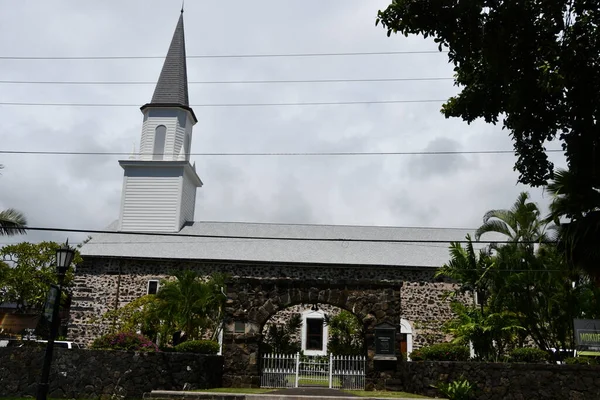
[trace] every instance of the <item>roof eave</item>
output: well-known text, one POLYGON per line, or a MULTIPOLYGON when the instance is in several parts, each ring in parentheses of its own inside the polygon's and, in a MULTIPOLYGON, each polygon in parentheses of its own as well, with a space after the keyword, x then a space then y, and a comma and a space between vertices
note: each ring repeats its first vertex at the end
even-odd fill
POLYGON ((172 103, 147 103, 140 107, 140 109, 142 112, 146 109, 151 107, 158 108, 179 108, 189 112, 192 117, 194 121, 194 124, 198 122, 198 120, 192 108, 188 106, 182 104, 172 103))

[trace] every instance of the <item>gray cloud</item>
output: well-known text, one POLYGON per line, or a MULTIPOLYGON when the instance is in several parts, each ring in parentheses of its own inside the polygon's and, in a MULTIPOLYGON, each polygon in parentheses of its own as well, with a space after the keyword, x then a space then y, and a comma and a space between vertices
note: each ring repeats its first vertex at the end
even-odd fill
MULTIPOLYGON (((467 156, 249 157, 192 156, 205 186, 198 191, 196 214, 197 220, 476 227, 486 209, 508 207, 523 187, 515 185, 517 174, 511 170, 515 160, 512 155, 467 156)), ((506 131, 479 122, 469 125, 455 119, 446 120, 439 112, 441 103, 406 103, 402 104, 305 107, 195 107, 199 120, 194 131, 192 152, 287 152, 469 150, 510 149, 512 145, 506 131)), ((420 50, 437 48, 431 41, 415 37, 386 37, 384 30, 373 25, 377 10, 385 7, 389 0, 368 1, 352 0, 289 2, 266 0, 259 2, 191 2, 185 6, 187 54, 246 54, 420 50)), ((17 2, 0 14, 0 25, 12 35, 0 35, 0 52, 5 55, 165 55, 179 11, 172 1, 131 0, 116 7, 112 2, 35 1, 17 2)), ((122 175, 117 156, 55 156, 1 155, 0 163, 7 165, 0 179, 0 207, 22 208, 33 225, 101 229, 118 217, 122 175)), ((142 120, 138 107, 0 107, 2 149, 100 151, 129 152, 134 142, 138 147, 142 120)), ((234 80, 364 78, 450 77, 453 70, 442 53, 388 56, 195 59, 189 59, 188 74, 191 81, 234 80)), ((190 85, 191 104, 379 100, 444 99, 456 92, 450 80, 378 83, 190 85)), ((5 61, 0 66, 3 79, 156 81, 163 60, 131 60, 57 61, 5 61)), ((144 104, 151 98, 153 85, 91 86, 45 85, 2 85, 0 101, 144 104)), ((65 234, 34 233, 1 241, 54 239, 64 241, 65 234)), ((532 194, 543 206, 548 201, 537 188, 532 194)), ((68 235, 71 240, 82 240, 83 235, 68 235)), ((556 155, 557 166, 565 163, 556 155)))

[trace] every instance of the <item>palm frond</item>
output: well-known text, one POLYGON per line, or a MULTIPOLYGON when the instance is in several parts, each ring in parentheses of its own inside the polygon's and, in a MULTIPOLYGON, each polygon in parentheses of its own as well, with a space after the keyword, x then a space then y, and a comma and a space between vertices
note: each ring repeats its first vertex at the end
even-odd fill
POLYGON ((10 208, 9 209, 0 211, 0 236, 6 235, 7 236, 11 236, 19 234, 25 234, 26 232, 25 226, 27 225, 27 221, 25 216, 20 212, 14 209, 10 208))

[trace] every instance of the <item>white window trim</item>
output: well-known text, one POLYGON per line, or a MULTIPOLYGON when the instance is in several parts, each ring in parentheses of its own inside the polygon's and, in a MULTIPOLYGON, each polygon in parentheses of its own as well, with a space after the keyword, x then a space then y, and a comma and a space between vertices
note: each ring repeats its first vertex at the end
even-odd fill
POLYGON ((307 319, 321 319, 324 321, 325 316, 324 312, 320 310, 316 311, 311 310, 307 310, 302 313, 301 345, 301 347, 304 354, 310 356, 327 355, 328 333, 328 325, 324 324, 323 329, 323 350, 306 350, 307 319))
POLYGON ((149 294, 150 283, 152 282, 156 282, 157 288, 157 292, 158 292, 160 285, 160 281, 157 279, 149 279, 147 283, 147 287, 146 294, 149 294))
POLYGON ((400 333, 402 334, 406 334, 407 348, 406 353, 407 351, 407 361, 411 361, 410 356, 413 350, 413 333, 412 328, 409 321, 405 319, 402 318, 400 322, 400 333))

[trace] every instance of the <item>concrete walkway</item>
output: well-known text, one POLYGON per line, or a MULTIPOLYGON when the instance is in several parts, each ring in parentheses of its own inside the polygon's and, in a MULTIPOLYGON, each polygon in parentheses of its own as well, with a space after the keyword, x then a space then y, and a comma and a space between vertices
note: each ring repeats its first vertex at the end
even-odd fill
MULTIPOLYGON (((341 400, 345 399, 352 400, 389 400, 391 398, 361 397, 342 392, 336 389, 314 388, 296 388, 292 389, 283 389, 268 393, 262 394, 227 393, 213 392, 175 391, 155 390, 144 395, 144 399, 165 400, 198 400, 202 399, 221 400, 314 400, 317 398, 327 400, 341 400)), ((396 400, 415 400, 406 398, 393 398, 396 400)))

